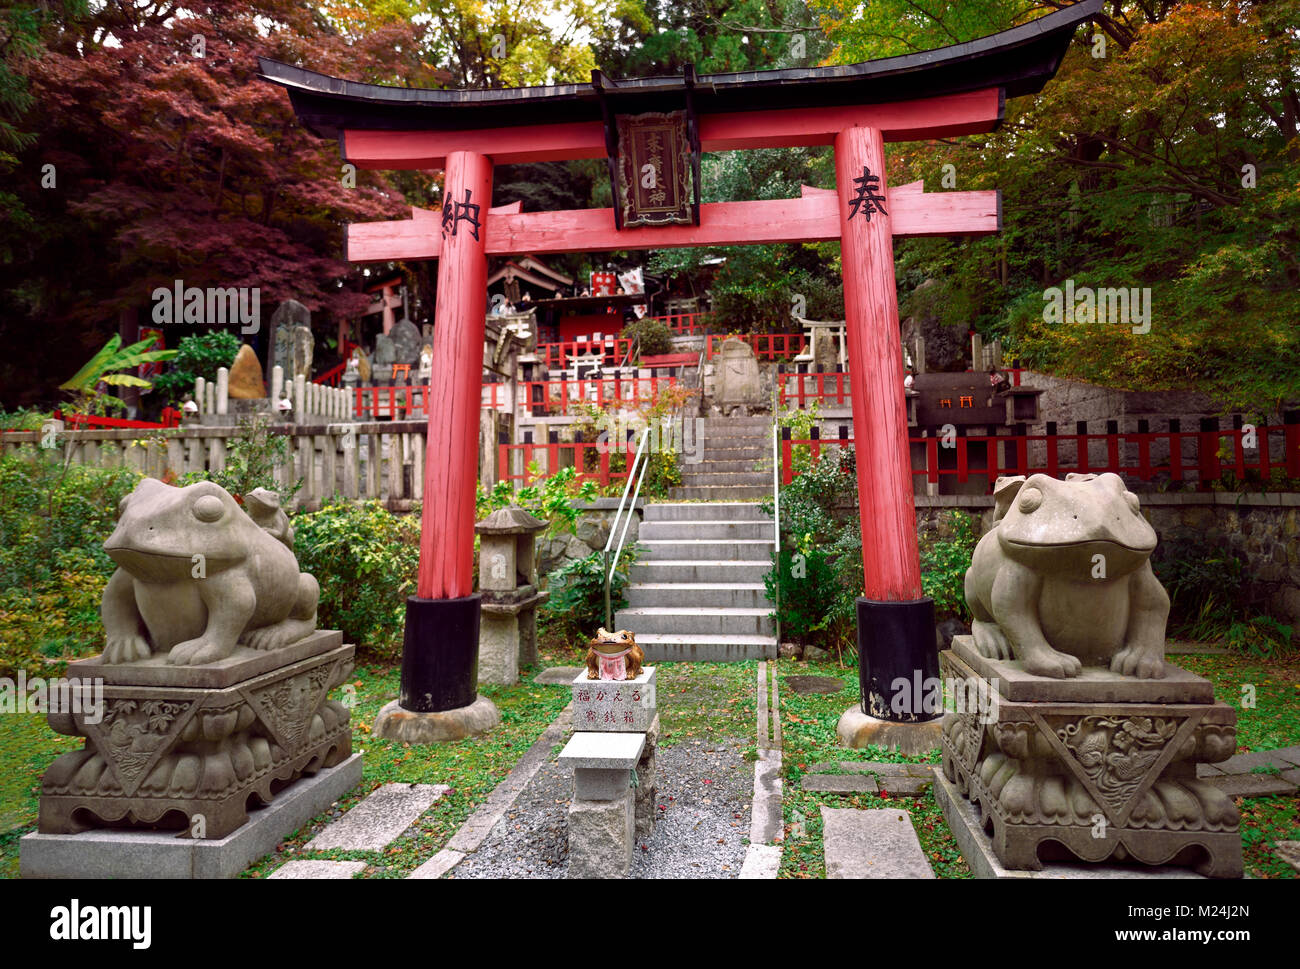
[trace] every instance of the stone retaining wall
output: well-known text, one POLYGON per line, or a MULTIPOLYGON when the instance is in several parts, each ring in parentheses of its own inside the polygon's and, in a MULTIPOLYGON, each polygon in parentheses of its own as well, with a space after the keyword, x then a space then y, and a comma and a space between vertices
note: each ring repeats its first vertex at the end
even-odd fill
MULTIPOLYGON (((1219 493, 1158 493, 1141 495, 1142 511, 1161 539, 1155 557, 1191 539, 1224 549, 1244 563, 1246 600, 1292 624, 1300 624, 1300 493, 1255 494, 1219 493)), ((923 536, 935 534, 949 511, 959 509, 980 518, 981 535, 991 524, 993 501, 992 496, 959 496, 916 497, 918 532, 923 536)))
MULTIPOLYGON (((604 548, 619 505, 619 498, 601 498, 591 503, 577 503, 580 510, 575 532, 564 531, 547 538, 539 539, 536 547, 538 576, 548 575, 568 562, 582 559, 604 548)), ((636 544, 640 522, 643 516, 643 500, 638 500, 632 512, 632 519, 628 526, 624 546, 630 547, 636 544)))

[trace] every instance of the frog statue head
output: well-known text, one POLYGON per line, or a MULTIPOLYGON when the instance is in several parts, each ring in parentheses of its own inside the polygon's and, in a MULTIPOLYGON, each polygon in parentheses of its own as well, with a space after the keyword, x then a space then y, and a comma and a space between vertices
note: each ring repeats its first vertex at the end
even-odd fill
POLYGON ((1138 496, 1128 491, 1121 478, 1112 472, 1099 475, 1070 473, 1063 481, 1043 474, 999 478, 995 486, 995 520, 997 539, 1007 556, 1039 572, 1075 572, 1090 569, 1096 555, 1104 556, 1110 574, 1126 575, 1143 566, 1158 543, 1155 531, 1141 514, 1138 496))
POLYGON ((994 487, 995 506, 993 527, 978 542, 965 578, 965 597, 973 617, 971 635, 978 653, 991 659, 1023 661, 1025 672, 1056 678, 1078 676, 1084 665, 1107 667, 1113 672, 1145 678, 1163 677, 1163 646, 1170 600, 1151 569, 1150 557, 1157 543, 1157 534, 1141 513, 1140 502, 1116 474, 1070 474, 1062 481, 1044 474, 998 478, 994 487))
POLYGON ((107 585, 100 608, 106 631, 105 662, 113 663, 147 660, 153 653, 166 653, 169 664, 197 665, 226 659, 241 643, 258 650, 277 649, 314 632, 319 587, 312 575, 300 572, 292 550, 293 530, 276 494, 260 488, 243 495, 243 505, 218 484, 206 481, 178 488, 148 477, 120 502, 118 524, 103 546, 119 568, 107 585))

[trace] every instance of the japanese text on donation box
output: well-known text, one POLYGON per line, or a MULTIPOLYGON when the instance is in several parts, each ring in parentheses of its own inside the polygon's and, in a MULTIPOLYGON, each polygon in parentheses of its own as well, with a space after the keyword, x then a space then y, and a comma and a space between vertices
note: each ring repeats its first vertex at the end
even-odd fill
POLYGON ((655 686, 653 682, 638 682, 649 678, 644 675, 632 681, 592 681, 588 684, 577 684, 574 689, 574 729, 593 731, 626 731, 645 732, 649 727, 655 708, 654 696, 655 686))

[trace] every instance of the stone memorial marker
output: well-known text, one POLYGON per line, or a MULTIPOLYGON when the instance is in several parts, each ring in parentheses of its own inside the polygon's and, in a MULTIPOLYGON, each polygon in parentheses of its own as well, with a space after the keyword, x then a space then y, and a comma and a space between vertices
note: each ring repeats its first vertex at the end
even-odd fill
POLYGON ((400 364, 418 364, 422 339, 419 329, 409 320, 404 318, 393 325, 388 335, 393 344, 394 356, 393 362, 400 364))
POLYGON ((396 348, 391 337, 386 334, 381 333, 376 335, 374 353, 371 360, 371 368, 375 382, 389 382, 392 377, 392 365, 397 362, 396 348))
POLYGON ((272 317, 272 364, 283 367, 286 382, 292 382, 299 374, 310 378, 313 354, 314 340, 310 326, 311 313, 304 305, 294 300, 285 300, 276 310, 272 317))
POLYGON ((734 408, 745 407, 759 403, 762 396, 758 364, 752 346, 738 339, 727 339, 722 344, 715 361, 715 399, 726 413, 734 408))

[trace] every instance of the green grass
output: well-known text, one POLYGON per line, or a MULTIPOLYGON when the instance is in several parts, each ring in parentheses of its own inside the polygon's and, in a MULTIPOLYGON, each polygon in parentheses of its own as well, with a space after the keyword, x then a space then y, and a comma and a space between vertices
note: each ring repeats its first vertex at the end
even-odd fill
MULTIPOLYGON (((832 765, 841 761, 873 761, 903 763, 938 763, 938 749, 924 757, 911 757, 873 746, 856 750, 840 747, 835 729, 841 715, 858 700, 858 668, 842 668, 832 663, 798 663, 779 661, 783 764, 785 838, 778 878, 825 878, 821 808, 899 808, 908 811, 928 861, 938 877, 967 878, 971 876, 932 793, 921 796, 878 794, 842 794, 802 791, 801 780, 816 765, 832 765), (785 676, 811 674, 840 678, 846 689, 836 694, 797 694, 784 683, 785 676)), ((842 773, 833 767, 826 773, 842 773)))
POLYGON ((46 768, 58 755, 81 747, 82 739, 59 735, 50 729, 43 714, 13 713, 0 716, 0 877, 16 879, 19 875, 19 837, 34 829, 38 810, 39 781, 46 768))
MULTIPOLYGON (((916 797, 869 794, 841 794, 801 791, 800 780, 815 765, 831 765, 839 761, 939 762, 938 749, 924 757, 908 757, 873 747, 853 751, 839 746, 835 730, 840 715, 858 699, 857 667, 844 668, 830 662, 796 663, 781 660, 780 675, 811 674, 839 677, 846 689, 838 694, 800 695, 781 685, 785 834, 779 878, 825 878, 820 807, 841 808, 900 807, 910 812, 925 854, 939 878, 970 878, 970 871, 961 856, 932 793, 916 797)), ((1300 659, 1264 660, 1234 653, 1225 655, 1174 655, 1169 660, 1214 682, 1216 697, 1238 711, 1238 752, 1272 749, 1300 744, 1300 659)), ((1238 799, 1247 876, 1257 878, 1297 878, 1297 873, 1274 853, 1273 842, 1296 838, 1300 826, 1300 803, 1294 795, 1238 799)), ((844 773, 833 766, 827 773, 844 773)))
POLYGON ((737 663, 664 663, 657 666, 657 698, 661 727, 660 745, 669 746, 689 739, 718 740, 747 738, 752 749, 755 737, 757 660, 737 663))
POLYGON ((521 683, 509 687, 482 685, 479 690, 501 709, 502 723, 486 734, 453 743, 419 746, 372 738, 369 731, 378 710, 398 693, 399 670, 394 667, 359 668, 352 682, 356 690, 357 705, 353 711, 354 750, 364 750, 363 783, 339 803, 337 810, 349 809, 382 783, 448 784, 453 789, 436 802, 404 835, 381 851, 305 851, 302 847, 327 817, 317 818, 283 841, 277 850, 249 868, 243 877, 265 877, 286 861, 300 859, 360 860, 368 864, 361 877, 402 878, 442 848, 469 816, 498 785, 570 700, 570 692, 562 686, 541 686, 530 682, 539 669, 521 669, 521 683))

